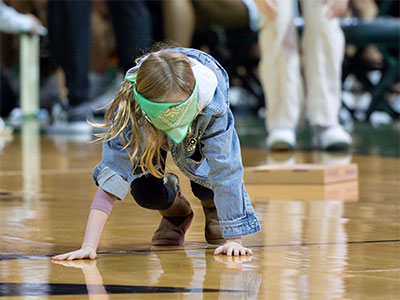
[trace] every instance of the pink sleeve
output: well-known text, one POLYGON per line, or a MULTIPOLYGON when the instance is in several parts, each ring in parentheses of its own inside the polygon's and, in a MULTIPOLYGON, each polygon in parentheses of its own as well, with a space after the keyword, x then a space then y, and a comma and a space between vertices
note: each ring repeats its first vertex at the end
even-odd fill
POLYGON ((99 186, 91 206, 91 209, 96 209, 104 212, 109 215, 110 215, 112 208, 115 203, 116 200, 114 199, 105 192, 104 192, 99 186))

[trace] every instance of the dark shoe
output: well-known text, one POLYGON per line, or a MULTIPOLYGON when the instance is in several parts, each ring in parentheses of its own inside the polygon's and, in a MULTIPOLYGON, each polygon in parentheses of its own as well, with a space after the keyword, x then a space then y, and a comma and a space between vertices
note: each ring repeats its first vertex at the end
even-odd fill
POLYGON ((218 218, 218 216, 216 208, 214 202, 208 202, 202 201, 202 205, 205 216, 205 238, 208 244, 222 244, 226 241, 225 240, 222 235, 218 218))
POLYGON ((189 203, 185 197, 181 193, 177 176, 173 174, 166 174, 166 184, 173 188, 176 193, 175 199, 172 205, 168 209, 159 211, 163 217, 158 228, 154 234, 152 240, 152 245, 156 246, 177 245, 183 245, 184 241, 185 233, 190 226, 194 215, 189 203))

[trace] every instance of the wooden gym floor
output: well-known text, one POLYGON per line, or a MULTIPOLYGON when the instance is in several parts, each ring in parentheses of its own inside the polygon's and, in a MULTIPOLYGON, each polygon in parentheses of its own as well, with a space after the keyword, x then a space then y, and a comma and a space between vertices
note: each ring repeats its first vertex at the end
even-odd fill
POLYGON ((158 213, 141 208, 129 197, 115 206, 104 232, 96 261, 78 261, 55 264, 50 259, 50 255, 78 249, 83 237, 87 215, 96 188, 91 179, 91 171, 99 160, 101 153, 99 145, 88 144, 87 140, 60 136, 52 137, 39 135, 37 124, 27 124, 5 144, 0 152, 0 298, 11 299, 400 299, 400 248, 399 179, 400 161, 397 156, 381 157, 375 147, 371 155, 331 155, 324 153, 301 151, 290 154, 270 154, 262 147, 248 147, 251 141, 243 142, 243 162, 247 166, 265 163, 336 162, 343 163, 351 161, 359 165, 360 181, 328 186, 249 186, 248 190, 262 227, 262 232, 245 238, 245 244, 253 249, 254 256, 240 258, 212 255, 213 247, 204 243, 202 210, 199 203, 189 191, 188 181, 183 180, 183 189, 195 211, 195 220, 187 235, 185 246, 179 247, 150 247, 150 239, 160 219, 158 213))

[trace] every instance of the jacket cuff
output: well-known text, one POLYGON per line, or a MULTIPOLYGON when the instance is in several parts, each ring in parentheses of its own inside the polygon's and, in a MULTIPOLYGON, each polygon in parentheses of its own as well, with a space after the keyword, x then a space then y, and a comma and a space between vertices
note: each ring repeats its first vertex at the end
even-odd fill
POLYGON ((129 192, 130 188, 130 184, 123 179, 123 178, 107 167, 104 167, 99 173, 96 180, 98 185, 105 191, 117 197, 118 199, 123 200, 129 192))
POLYGON ((256 233, 260 231, 261 229, 260 225, 255 215, 249 215, 242 219, 229 221, 220 221, 220 225, 222 234, 224 238, 235 238, 256 233))

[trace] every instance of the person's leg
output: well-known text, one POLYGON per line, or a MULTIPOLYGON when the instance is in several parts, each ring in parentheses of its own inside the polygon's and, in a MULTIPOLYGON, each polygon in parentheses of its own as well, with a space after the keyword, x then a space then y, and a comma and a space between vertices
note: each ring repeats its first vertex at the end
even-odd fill
POLYGON ((213 244, 220 244, 224 242, 224 239, 222 235, 219 223, 217 211, 214 202, 214 195, 213 191, 196 183, 191 180, 191 188, 193 193, 201 202, 205 216, 205 238, 208 243, 213 244))
POLYGON ((205 187, 196 183, 193 181, 190 182, 193 194, 200 200, 203 205, 204 202, 206 206, 207 206, 212 203, 214 203, 214 194, 212 190, 205 187))
MULTIPOLYGON (((92 39, 91 60, 90 71, 93 73, 105 75, 109 68, 109 59, 113 52, 116 47, 116 44, 111 22, 110 21, 109 12, 106 3, 102 1, 94 1, 93 6, 91 18, 92 26, 92 39)), ((92 100, 95 97, 91 97, 92 100)))
MULTIPOLYGON (((157 178, 151 175, 146 175, 134 180, 131 185, 131 193, 136 202, 142 207, 159 211, 162 216, 162 219, 158 228, 153 235, 152 242, 153 245, 183 245, 185 233, 189 227, 193 218, 193 212, 188 202, 181 192, 179 184, 179 180, 177 176, 169 173, 162 178, 157 178)), ((167 152, 162 151, 164 162, 166 158, 167 152)), ((161 169, 165 170, 165 165, 163 164, 161 169)))
POLYGON ((142 54, 140 51, 150 47, 152 42, 151 37, 152 26, 151 24, 150 13, 144 1, 138 0, 108 0, 107 2, 113 25, 116 41, 117 52, 120 60, 120 67, 124 73, 125 72, 134 65, 135 59, 142 54))
POLYGON ((261 52, 260 71, 261 82, 266 98, 267 115, 266 120, 266 126, 270 134, 267 142, 270 147, 274 147, 271 137, 273 137, 272 131, 283 129, 291 130, 293 132, 289 142, 294 142, 294 130, 297 126, 300 110, 300 98, 301 94, 300 81, 300 70, 299 57, 297 43, 297 35, 293 23, 294 5, 293 1, 278 1, 278 14, 275 21, 271 21, 262 15, 259 34, 259 43, 261 52))
POLYGON ((175 192, 173 188, 169 186, 164 184, 164 178, 157 178, 151 175, 146 175, 134 180, 131 185, 131 194, 136 202, 142 207, 149 209, 158 210, 163 210, 167 209, 171 206, 174 201, 175 197, 175 192))
MULTIPOLYGON (((378 6, 375 0, 351 0, 350 4, 352 15, 357 18, 365 20, 372 20, 376 18, 379 12, 378 6)), ((379 50, 376 45, 368 45, 362 50, 361 59, 360 63, 371 69, 381 69, 383 66, 383 55, 379 50)))
POLYGON ((327 8, 323 0, 306 0, 301 3, 306 24, 303 33, 302 45, 304 60, 304 67, 307 90, 306 102, 308 115, 311 125, 328 126, 337 125, 339 109, 341 104, 340 100, 341 92, 341 71, 344 53, 344 36, 339 23, 339 19, 330 19, 326 16, 327 8))
POLYGON ((323 0, 302 0, 303 14, 306 22, 303 35, 302 46, 304 57, 304 67, 307 92, 306 102, 307 114, 310 124, 315 129, 314 140, 314 146, 320 147, 324 149, 337 146, 340 148, 346 147, 351 144, 351 137, 339 126, 339 112, 341 105, 341 73, 344 54, 344 36, 338 19, 331 19, 327 17, 327 6, 323 0))
POLYGON ((215 0, 211 1, 197 0, 193 0, 193 4, 196 10, 196 14, 200 15, 202 19, 207 19, 209 24, 211 22, 221 26, 225 29, 232 29, 245 28, 249 26, 249 15, 248 10, 246 6, 242 0, 215 0))
POLYGON ((165 40, 174 42, 178 44, 183 47, 190 47, 191 45, 193 34, 195 29, 196 17, 193 5, 192 0, 169 0, 167 1, 163 1, 163 8, 162 6, 163 14, 164 34, 165 40))
POLYGON ((374 0, 351 0, 350 2, 350 6, 355 17, 365 19, 373 19, 378 15, 379 11, 377 4, 374 0))
POLYGON ((48 13, 49 23, 49 37, 51 50, 58 64, 60 64, 65 73, 66 83, 68 90, 68 99, 71 106, 78 105, 88 100, 89 86, 88 78, 89 68, 89 61, 91 37, 90 17, 91 9, 91 1, 70 0, 68 1, 50 0, 48 5, 49 9, 48 13))
POLYGON ((5 77, 1 71, 0 74, 0 118, 3 117, 7 117, 12 110, 17 106, 17 101, 18 99, 11 87, 6 77, 6 75, 5 77))
MULTIPOLYGON (((170 207, 174 201, 175 197, 175 188, 169 185, 165 185, 164 178, 158 178, 150 174, 138 178, 132 181, 131 186, 131 194, 136 202, 141 206, 145 208, 157 210, 164 210, 170 207)), ((167 155, 167 151, 161 151, 162 158, 160 163, 162 163, 161 168, 164 172, 165 168, 165 162, 167 155)))

